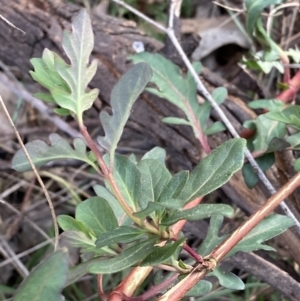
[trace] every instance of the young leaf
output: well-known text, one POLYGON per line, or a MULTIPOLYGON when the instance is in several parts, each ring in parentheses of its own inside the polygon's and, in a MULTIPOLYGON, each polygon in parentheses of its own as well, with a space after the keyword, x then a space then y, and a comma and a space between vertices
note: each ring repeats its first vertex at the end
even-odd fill
POLYGON ((120 254, 114 258, 110 259, 103 259, 101 260, 96 258, 90 261, 91 263, 88 269, 89 272, 95 274, 110 274, 118 272, 136 264, 136 263, 145 258, 148 254, 152 252, 154 248, 154 240, 149 240, 142 242, 131 247, 127 249, 120 254))
POLYGON ((151 266, 156 265, 161 263, 165 263, 168 259, 172 257, 182 243, 184 239, 180 239, 175 242, 167 244, 167 245, 160 247, 155 245, 155 249, 142 261, 140 265, 143 266, 151 266))
MULTIPOLYGON (((96 168, 94 163, 89 157, 86 151, 86 145, 84 141, 80 138, 75 138, 73 143, 74 145, 74 149, 69 145, 67 141, 57 134, 51 134, 49 137, 51 144, 50 146, 43 141, 37 140, 27 143, 25 146, 35 166, 39 167, 49 162, 54 160, 65 159, 76 159, 87 163, 96 168)), ((20 148, 14 156, 12 162, 12 168, 20 172, 29 171, 31 168, 30 164, 23 150, 20 148)))
POLYGON ((118 227, 118 223, 114 214, 111 208, 106 200, 100 197, 91 197, 78 205, 76 208, 76 212, 75 216, 77 220, 84 224, 84 226, 90 229, 96 237, 103 233, 114 229, 118 227))
POLYGON ((109 204, 114 213, 114 214, 118 221, 118 226, 125 225, 130 225, 133 223, 131 219, 126 214, 117 200, 105 187, 99 185, 95 185, 93 188, 97 196, 98 196, 106 200, 109 204))
POLYGON ((122 226, 110 231, 106 232, 97 237, 96 244, 97 248, 103 248, 101 247, 107 246, 118 243, 126 243, 134 241, 138 239, 143 235, 145 235, 145 232, 144 232, 139 229, 126 226, 122 226))
POLYGON ((77 16, 74 19, 72 23, 72 32, 64 32, 62 43, 62 47, 72 63, 69 67, 63 60, 56 58, 55 61, 55 65, 56 69, 60 75, 66 82, 70 89, 70 94, 61 95, 55 91, 51 91, 54 98, 61 107, 69 110, 75 113, 80 123, 82 122, 82 116, 83 112, 91 107, 99 92, 98 89, 94 89, 86 93, 87 86, 96 73, 97 66, 97 62, 95 59, 88 67, 89 58, 94 46, 94 37, 90 18, 86 10, 81 10, 77 16))
MULTIPOLYGON (((30 71, 32 78, 44 87, 48 89, 51 93, 55 91, 57 95, 60 94, 66 94, 70 93, 70 89, 68 85, 65 81, 60 75, 57 71, 55 67, 55 62, 58 58, 58 55, 46 48, 43 52, 42 58, 34 58, 30 60, 30 61, 34 68, 34 71, 30 71)), ((56 101, 51 94, 41 93, 36 93, 35 96, 36 97, 47 102, 56 103, 56 101)))
POLYGON ((61 295, 62 289, 67 278, 68 270, 68 256, 67 249, 65 248, 60 250, 53 253, 47 258, 37 266, 34 269, 31 273, 21 284, 14 295, 13 301, 18 301, 33 300, 36 301, 62 301, 66 299, 61 295))
POLYGON ((162 220, 164 221, 160 224, 169 226, 174 224, 175 223, 180 220, 184 220, 195 221, 213 216, 214 215, 218 215, 220 214, 224 216, 230 217, 233 215, 234 211, 232 207, 228 205, 220 204, 202 204, 190 209, 189 209, 177 212, 170 216, 162 220))
POLYGON ((221 285, 226 288, 236 290, 243 290, 245 289, 245 285, 241 279, 234 274, 230 272, 224 270, 217 266, 213 271, 206 275, 209 276, 214 276, 218 278, 220 285, 221 285))
POLYGON ((167 169, 165 165, 156 160, 152 159, 145 159, 140 161, 137 166, 141 175, 141 195, 139 200, 140 208, 145 209, 149 202, 157 202, 162 192, 172 177, 170 173, 167 169))
POLYGON ((110 157, 110 162, 112 165, 117 144, 122 134, 125 125, 129 117, 132 107, 138 96, 142 93, 152 76, 152 71, 149 65, 145 63, 141 63, 136 65, 123 75, 114 87, 111 96, 111 105, 113 114, 109 115, 105 110, 100 113, 100 119, 105 132, 105 137, 98 137, 97 141, 102 147, 109 151, 110 157))
POLYGON ((192 172, 183 190, 179 196, 179 198, 184 200, 186 203, 191 201, 198 197, 203 196, 218 188, 227 182, 231 178, 232 174, 242 167, 244 159, 244 152, 246 141, 243 139, 238 139, 234 138, 225 142, 218 147, 202 160, 192 172))
POLYGON ((241 241, 235 246, 227 256, 228 257, 232 256, 240 251, 246 252, 255 251, 260 249, 267 250, 274 250, 274 248, 263 244, 262 243, 284 232, 288 228, 294 225, 294 221, 290 218, 282 215, 274 214, 266 218, 261 222, 241 241))

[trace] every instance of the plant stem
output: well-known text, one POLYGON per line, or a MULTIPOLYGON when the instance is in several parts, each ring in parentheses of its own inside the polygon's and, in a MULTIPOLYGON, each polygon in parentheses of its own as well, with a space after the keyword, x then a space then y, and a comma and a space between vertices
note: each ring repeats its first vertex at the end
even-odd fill
MULTIPOLYGON (((291 179, 274 195, 255 213, 241 226, 236 230, 223 242, 212 251, 206 258, 206 260, 215 262, 215 265, 219 263, 232 249, 241 240, 258 224, 269 214, 289 195, 298 187, 300 186, 300 172, 291 179)), ((181 300, 189 290, 209 272, 209 270, 202 267, 199 264, 192 273, 187 276, 175 286, 160 298, 158 301, 174 301, 181 300)))
POLYGON ((151 233, 155 234, 159 233, 158 229, 153 226, 147 222, 141 222, 141 220, 137 218, 133 215, 133 209, 129 206, 124 198, 121 193, 119 189, 111 171, 107 167, 100 152, 95 143, 88 132, 86 127, 82 124, 79 124, 80 131, 85 139, 92 152, 93 152, 105 178, 108 182, 114 194, 125 213, 138 225, 141 226, 151 233))

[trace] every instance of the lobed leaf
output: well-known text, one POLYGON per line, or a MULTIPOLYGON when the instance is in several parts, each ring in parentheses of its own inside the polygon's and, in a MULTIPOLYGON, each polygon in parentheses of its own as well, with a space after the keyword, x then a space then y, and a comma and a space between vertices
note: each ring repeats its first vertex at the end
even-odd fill
POLYGON ((192 172, 183 190, 179 196, 179 198, 184 200, 186 203, 191 201, 198 197, 203 196, 215 190, 227 182, 235 172, 243 166, 244 157, 244 153, 246 142, 244 139, 238 139, 234 138, 225 142, 218 147, 202 160, 192 172))
POLYGON ((90 18, 86 10, 81 10, 77 16, 73 19, 72 26, 72 32, 65 31, 63 35, 62 46, 66 54, 70 58, 71 65, 68 64, 56 54, 47 49, 44 50, 43 55, 41 59, 32 59, 31 62, 34 67, 34 71, 30 73, 34 79, 50 91, 51 95, 39 94, 42 99, 47 101, 56 102, 61 108, 55 111, 64 115, 72 112, 76 115, 80 124, 82 123, 82 116, 83 112, 91 107, 99 92, 98 88, 87 92, 87 86, 96 73, 97 65, 96 59, 89 66, 89 58, 93 49, 94 43, 94 38, 90 18))
POLYGON ((299 130, 300 130, 300 106, 298 105, 290 105, 285 109, 281 111, 271 112, 266 113, 265 116, 267 119, 271 119, 274 123, 274 120, 280 122, 290 125, 294 127, 299 130))
POLYGON ((124 74, 113 88, 111 95, 112 116, 103 110, 100 114, 100 119, 105 132, 105 137, 98 137, 97 141, 102 147, 109 151, 111 163, 112 163, 117 144, 122 134, 125 125, 131 112, 132 107, 138 96, 142 93, 152 76, 152 71, 149 65, 145 63, 141 63, 136 65, 124 74))
MULTIPOLYGON (((284 124, 280 122, 274 120, 268 119, 267 114, 269 113, 262 115, 261 115, 256 118, 256 120, 252 120, 244 122, 244 126, 248 128, 254 128, 256 129, 256 133, 253 142, 254 150, 265 152, 269 147, 269 145, 274 138, 282 138, 285 136, 286 132, 286 128, 284 124)), ((271 112, 275 114, 278 112, 271 112)))
POLYGON ((60 250, 53 253, 37 266, 33 270, 29 276, 24 280, 18 288, 13 298, 14 301, 22 301, 26 300, 35 301, 54 301, 65 300, 61 293, 62 289, 67 278, 68 270, 68 256, 67 249, 65 248, 60 250))
MULTIPOLYGON (((26 149, 30 156, 35 166, 39 167, 49 162, 54 160, 65 159, 74 159, 86 162, 92 166, 94 166, 94 162, 91 160, 86 151, 86 145, 84 141, 80 138, 75 138, 73 142, 74 148, 69 145, 67 141, 57 134, 50 134, 49 139, 51 144, 50 146, 41 140, 37 140, 30 142, 25 145, 26 149)), ((12 168, 20 172, 29 171, 31 168, 30 164, 23 150, 20 148, 14 156, 12 162, 12 168)))

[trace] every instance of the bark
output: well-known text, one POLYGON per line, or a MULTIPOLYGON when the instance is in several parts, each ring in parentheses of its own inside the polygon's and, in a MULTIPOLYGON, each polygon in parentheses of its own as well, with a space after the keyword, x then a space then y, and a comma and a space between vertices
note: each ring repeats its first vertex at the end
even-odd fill
MULTIPOLYGON (((16 0, 8 2, 0 0, 2 15, 15 25, 25 31, 26 36, 0 20, 0 61, 7 66, 19 80, 32 89, 32 83, 29 73, 31 66, 29 61, 33 57, 40 57, 44 48, 48 48, 63 56, 61 42, 62 30, 70 28, 71 18, 79 11, 80 7, 69 3, 64 3, 58 0, 16 0)), ((182 114, 173 106, 167 102, 144 92, 135 105, 123 138, 131 140, 131 146, 137 145, 143 150, 147 150, 157 145, 164 147, 169 155, 168 163, 172 170, 191 169, 193 165, 201 159, 202 154, 199 144, 195 139, 191 130, 183 126, 169 126, 161 122, 161 118, 167 116, 178 116, 182 114)), ((161 50, 163 44, 146 35, 136 27, 135 23, 130 21, 117 19, 106 15, 92 15, 92 19, 95 36, 95 46, 92 56, 97 59, 99 63, 98 71, 90 86, 100 88, 100 100, 108 106, 112 88, 118 79, 131 65, 127 60, 128 55, 134 54, 133 42, 138 41, 143 42, 147 51, 154 52, 161 50)), ((233 123, 239 130, 246 119, 255 118, 255 113, 246 106, 247 98, 243 93, 205 69, 201 78, 211 91, 220 84, 228 88, 229 95, 223 107, 233 123)), ((260 206, 266 199, 266 194, 259 186, 251 190, 246 187, 240 171, 222 188, 226 195, 235 203, 248 213, 252 212, 260 206)), ((292 246, 294 259, 300 264, 300 256, 297 251, 300 247, 299 241, 291 231, 285 237, 286 243, 292 246)), ((210 145, 214 148, 229 137, 225 134, 221 134, 210 138, 210 145)), ((281 186, 277 176, 275 167, 273 181, 277 186, 281 186)), ((218 117, 213 115, 214 120, 218 117)))

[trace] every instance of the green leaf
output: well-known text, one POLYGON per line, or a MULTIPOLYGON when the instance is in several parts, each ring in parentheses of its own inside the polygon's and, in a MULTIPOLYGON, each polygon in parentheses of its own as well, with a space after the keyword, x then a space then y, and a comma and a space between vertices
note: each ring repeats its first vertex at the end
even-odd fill
MULTIPOLYGON (((90 160, 89 156, 87 155, 85 142, 80 138, 75 138, 73 142, 74 148, 69 145, 67 141, 57 134, 50 134, 49 139, 51 144, 50 146, 43 141, 37 140, 27 143, 25 146, 35 166, 39 167, 49 162, 54 160, 65 159, 76 159, 87 163, 94 167, 94 162, 90 160)), ((23 150, 20 148, 14 156, 12 162, 12 168, 20 172, 31 170, 30 164, 23 150)))
POLYGON ((59 215, 57 218, 58 223, 62 230, 66 231, 71 230, 82 232, 89 236, 89 232, 87 228, 84 225, 84 224, 70 216, 66 215, 59 215))
POLYGON ((76 208, 76 212, 75 216, 77 220, 83 223, 85 227, 89 228, 93 233, 96 238, 101 234, 110 230, 112 230, 118 227, 118 223, 114 214, 108 202, 104 199, 100 197, 91 197, 78 205, 76 208))
POLYGON ((218 121, 216 122, 215 122, 210 126, 205 129, 204 134, 208 136, 211 135, 213 135, 222 131, 226 130, 226 128, 222 122, 218 121))
POLYGON ((136 65, 123 75, 114 87, 111 96, 111 105, 113 114, 109 115, 105 110, 100 113, 100 119, 105 132, 105 137, 98 137, 97 141, 102 147, 109 151, 111 163, 112 163, 117 144, 122 134, 125 125, 129 117, 133 105, 137 98, 143 91, 150 80, 152 75, 152 71, 149 65, 145 63, 141 63, 136 65))
POLYGON ((110 259, 102 259, 100 260, 96 258, 90 261, 91 263, 88 269, 89 272, 95 274, 110 274, 118 272, 127 268, 134 265, 145 258, 148 254, 152 252, 154 248, 154 240, 149 240, 142 242, 131 247, 127 249, 120 254, 114 258, 110 259))
POLYGON ((248 103, 248 106, 253 109, 266 109, 271 112, 272 111, 282 111, 285 105, 281 100, 275 99, 257 99, 259 100, 252 101, 248 103))
POLYGON ((55 113, 61 116, 66 116, 70 115, 70 111, 68 109, 60 108, 55 108, 54 111, 55 113))
POLYGON ((220 244, 227 236, 228 235, 223 235, 219 238, 219 233, 224 219, 223 215, 213 215, 210 220, 210 222, 207 234, 205 238, 200 247, 197 251, 202 256, 206 256, 211 252, 212 252, 214 248, 220 244))
POLYGON ((126 226, 122 226, 110 231, 106 232, 97 237, 96 244, 97 248, 103 248, 101 247, 107 246, 118 243, 126 243, 134 241, 138 239, 143 235, 145 235, 145 232, 139 229, 126 226))
POLYGON ((232 217, 234 211, 232 207, 228 205, 220 204, 201 204, 193 208, 177 212, 170 216, 166 218, 162 221, 162 225, 164 225, 169 226, 175 224, 177 221, 182 220, 196 221, 202 219, 210 217, 214 215, 220 215, 220 214, 228 217, 232 217))
MULTIPOLYGON (((146 90, 149 92, 167 100, 182 110, 185 114, 194 131, 197 138, 198 136, 198 123, 195 117, 196 113, 200 107, 197 98, 197 86, 189 71, 184 78, 179 67, 159 54, 151 54, 146 52, 142 52, 129 57, 134 63, 145 62, 152 66, 153 74, 151 81, 157 88, 147 88, 146 90)), ((185 121, 176 119, 181 123, 185 121)))
MULTIPOLYGON (((251 189, 258 183, 259 179, 252 166, 248 163, 247 163, 243 165, 242 171, 245 182, 248 188, 251 189)), ((273 165, 275 161, 275 157, 274 153, 269 153, 255 159, 257 163, 261 169, 261 170, 265 172, 268 169, 273 165)))
POLYGON ((163 122, 169 124, 186 125, 190 125, 191 127, 191 122, 187 121, 186 119, 174 117, 166 117, 162 119, 163 122))
POLYGON ((164 204, 166 203, 164 202, 169 202, 170 199, 176 199, 179 195, 184 187, 187 181, 189 176, 189 172, 187 171, 181 171, 172 177, 172 178, 165 187, 162 192, 158 200, 159 203, 164 204))
POLYGON ((95 241, 88 237, 85 233, 72 230, 69 230, 64 232, 60 235, 60 239, 65 243, 76 248, 95 248, 95 241))
POLYGON ((263 0, 265 1, 257 0, 246 0, 245 3, 246 8, 247 12, 246 17, 246 29, 251 35, 255 27, 255 25, 263 10, 267 7, 274 4, 279 4, 283 1, 281 0, 263 0))
POLYGON ((244 139, 238 139, 234 138, 225 142, 218 147, 202 160, 192 172, 182 192, 179 196, 179 198, 184 200, 186 203, 191 201, 198 197, 203 196, 215 190, 227 182, 231 177, 233 173, 234 173, 242 167, 244 159, 244 153, 246 142, 244 139))
POLYGON ((135 216, 142 220, 149 216, 151 216, 152 213, 156 211, 156 213, 160 216, 159 218, 164 215, 165 208, 166 209, 174 210, 179 209, 183 208, 182 207, 182 200, 178 199, 176 199, 170 198, 172 199, 167 199, 162 203, 153 202, 149 202, 146 208, 145 209, 134 213, 134 217, 135 216))
POLYGON ((180 239, 173 243, 170 243, 166 245, 161 247, 157 246, 153 247, 156 248, 144 259, 140 265, 143 266, 151 266, 156 265, 161 263, 165 263, 168 259, 172 257, 184 240, 185 239, 180 239))
POLYGON ((290 106, 282 111, 276 112, 270 112, 265 114, 265 117, 270 119, 278 121, 292 126, 299 130, 300 130, 300 106, 296 105, 290 105, 290 106))
MULTIPOLYGON (((206 100, 202 105, 197 107, 199 108, 195 112, 196 116, 200 123, 202 129, 207 136, 207 130, 209 134, 209 132, 207 126, 207 122, 213 108, 209 101, 206 100)), ((212 93, 212 96, 214 99, 219 105, 226 99, 227 95, 227 91, 226 89, 222 87, 217 87, 219 88, 214 89, 212 93)))
POLYGON ((146 153, 144 155, 141 160, 148 159, 154 159, 159 161, 163 164, 165 164, 166 157, 166 153, 165 149, 164 149, 160 147, 155 147, 146 153))
POLYGON ((299 149, 300 147, 300 132, 297 133, 292 135, 286 138, 287 143, 289 143, 292 148, 295 149, 299 149))
POLYGON ((149 202, 157 202, 159 198, 165 187, 168 183, 172 177, 170 173, 167 169, 166 166, 159 161, 152 159, 146 159, 139 162, 137 166, 141 175, 141 195, 139 200, 140 208, 145 209, 149 202))
MULTIPOLYGON (((30 71, 32 78, 50 91, 52 94, 55 90, 56 94, 65 94, 70 93, 70 89, 68 85, 62 77, 57 71, 55 67, 55 61, 60 57, 55 53, 46 48, 43 52, 42 58, 34 58, 30 60, 30 61, 34 68, 34 71, 30 71)), ((51 94, 41 93, 36 93, 35 96, 36 97, 47 102, 56 103, 56 101, 51 94)))
POLYGON ((68 268, 68 254, 66 248, 60 250, 53 253, 37 266, 33 270, 30 274, 21 284, 14 295, 13 301, 23 301, 27 300, 34 301, 62 301, 66 299, 61 295, 62 289, 67 278, 68 268))
POLYGON ((93 188, 96 194, 100 197, 105 199, 109 204, 109 205, 113 211, 116 218, 117 218, 119 226, 124 225, 130 225, 133 223, 132 221, 127 215, 115 197, 104 187, 99 185, 95 185, 93 188))
POLYGON ((282 215, 275 214, 266 218, 261 222, 252 230, 250 232, 244 239, 237 244, 227 256, 228 257, 232 256, 240 251, 246 252, 255 251, 260 249, 267 250, 274 250, 274 248, 266 245, 262 244, 263 242, 272 238, 284 232, 288 228, 294 225, 294 221, 290 218, 282 215))
POLYGON ((208 294, 211 291, 212 287, 212 283, 206 280, 201 280, 194 286, 193 287, 185 296, 187 297, 192 296, 204 296, 208 294))
MULTIPOLYGON (((256 133, 253 142, 254 150, 261 151, 263 152, 267 150, 273 138, 283 138, 286 133, 286 128, 284 124, 280 122, 272 120, 267 118, 267 114, 262 115, 258 116, 255 120, 246 121, 243 125, 247 128, 256 128, 256 133)), ((275 114, 278 112, 271 112, 275 114)))
POLYGON ((115 258, 109 259, 101 257, 96 257, 88 261, 82 263, 70 269, 67 281, 65 287, 73 283, 89 272, 96 274, 111 274, 125 269, 129 267, 134 265, 145 257, 153 250, 154 240, 148 240, 148 241, 137 244, 127 249, 117 256, 115 258))
POLYGON ((300 170, 300 159, 299 157, 296 161, 295 159, 294 167, 295 171, 299 172, 300 170))
POLYGON ((52 95, 57 103, 63 108, 68 109, 77 115, 80 124, 82 121, 82 116, 83 112, 91 107, 99 92, 98 89, 94 89, 88 92, 86 90, 89 83, 96 73, 97 65, 97 60, 95 60, 89 65, 89 58, 94 46, 94 37, 90 18, 86 10, 81 10, 77 16, 73 19, 72 26, 72 32, 65 31, 63 35, 62 46, 71 63, 70 66, 61 59, 57 57, 54 58, 56 70, 69 86, 70 93, 63 94, 55 90, 51 90, 52 95))
POLYGON ((211 95, 214 99, 216 103, 220 105, 221 104, 224 102, 228 95, 228 92, 226 88, 222 87, 218 87, 216 88, 212 91, 211 95))
POLYGON ((209 276, 214 276, 218 278, 220 285, 221 285, 226 288, 236 290, 243 290, 245 289, 245 285, 241 279, 234 274, 230 272, 224 270, 217 266, 213 271, 206 275, 209 276))
MULTIPOLYGON (((113 173, 115 181, 122 195, 125 199, 127 203, 134 211, 138 211, 138 203, 140 199, 141 193, 141 175, 138 168, 136 164, 134 163, 128 158, 124 156, 115 154, 115 156, 113 173)), ((108 159, 105 156, 104 159, 108 159)))

